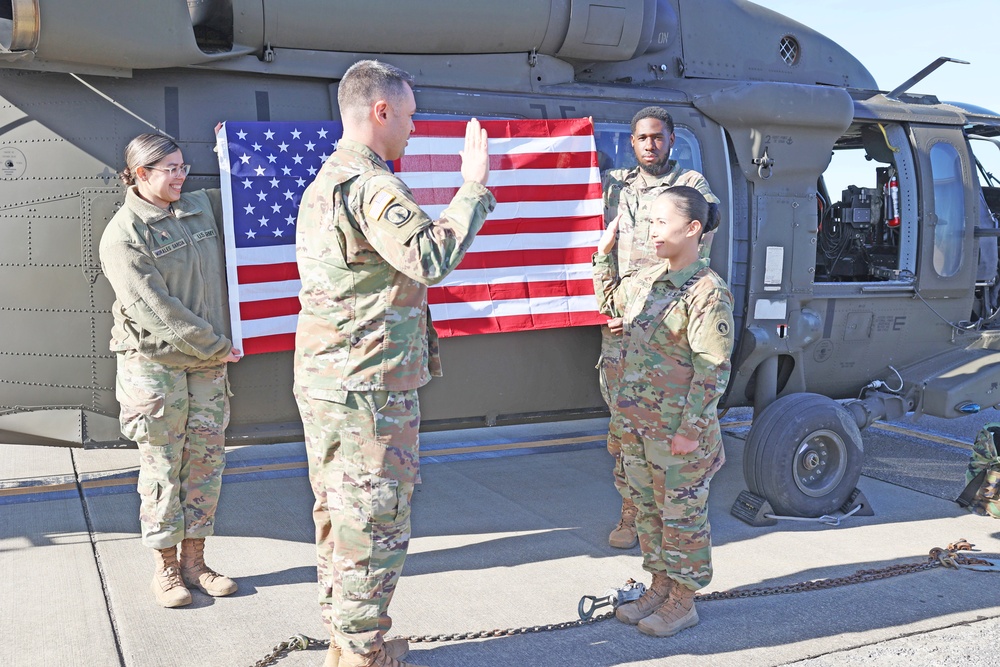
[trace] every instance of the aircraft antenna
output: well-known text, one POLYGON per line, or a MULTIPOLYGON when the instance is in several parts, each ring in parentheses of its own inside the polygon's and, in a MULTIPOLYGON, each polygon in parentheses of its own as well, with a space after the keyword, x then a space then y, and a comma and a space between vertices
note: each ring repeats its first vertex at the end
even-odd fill
POLYGON ((914 85, 923 79, 942 65, 947 62, 953 62, 959 64, 970 64, 970 62, 948 57, 940 57, 887 94, 887 98, 898 101, 898 96, 910 89, 914 85))
POLYGON ((140 116, 95 87, 74 73, 69 73, 70 76, 89 89, 115 106, 156 131, 156 132, 165 136, 176 142, 179 141, 177 139, 140 116))

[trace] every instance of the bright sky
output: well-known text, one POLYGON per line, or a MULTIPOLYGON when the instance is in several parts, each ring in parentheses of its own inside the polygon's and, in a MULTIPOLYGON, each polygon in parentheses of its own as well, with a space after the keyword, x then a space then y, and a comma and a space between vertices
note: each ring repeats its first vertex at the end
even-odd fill
POLYGON ((995 0, 911 0, 907 2, 866 2, 862 0, 751 0, 756 4, 772 9, 814 29, 840 44, 862 62, 871 73, 882 90, 891 90, 941 55, 967 61, 970 65, 946 63, 913 88, 912 93, 933 94, 943 101, 958 101, 979 105, 1000 114, 1000 34, 997 30, 997 20, 1000 3, 995 0))
MULTIPOLYGON (((891 2, 865 2, 861 0, 750 0, 808 26, 832 39, 854 55, 871 72, 881 90, 890 91, 942 55, 967 61, 969 65, 946 63, 913 87, 911 93, 936 95, 940 100, 969 103, 1000 113, 1000 35, 997 29, 997 19, 1000 3, 996 0, 952 0, 946 3, 935 0, 911 0, 905 3, 891 2)), ((975 153, 991 172, 1000 177, 1000 152, 982 142, 972 142, 975 153)))

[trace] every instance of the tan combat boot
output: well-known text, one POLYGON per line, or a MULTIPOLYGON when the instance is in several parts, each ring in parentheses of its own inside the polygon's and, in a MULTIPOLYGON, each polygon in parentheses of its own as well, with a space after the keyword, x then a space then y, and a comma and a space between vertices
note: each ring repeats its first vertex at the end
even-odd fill
POLYGON ((683 585, 675 584, 667 601, 662 604, 651 614, 638 623, 638 630, 644 634, 656 637, 670 637, 687 628, 694 627, 699 621, 698 615, 694 603, 695 592, 683 585))
POLYGON ((206 565, 204 559, 204 538, 185 538, 181 544, 180 565, 183 578, 188 585, 196 587, 208 595, 215 597, 227 596, 237 591, 238 585, 231 579, 215 572, 206 565))
MULTIPOLYGON (((405 657, 408 653, 409 648, 407 640, 400 638, 386 640, 383 645, 384 651, 389 657, 398 661, 405 657)), ((341 667, 340 661, 342 653, 341 649, 336 645, 334 641, 331 641, 323 667, 341 667)))
POLYGON ((394 657, 390 653, 390 645, 394 642, 402 641, 405 645, 405 640, 394 640, 382 643, 373 653, 363 654, 353 653, 347 650, 341 650, 340 660, 337 667, 418 667, 409 663, 403 662, 394 657))
POLYGON ((635 520, 637 512, 637 508, 631 499, 623 499, 620 521, 617 526, 609 535, 609 543, 611 547, 622 549, 628 549, 634 547, 638 542, 635 520))
POLYGON ((190 592, 185 586, 183 582, 177 560, 177 550, 176 546, 163 549, 154 549, 155 570, 153 579, 151 583, 151 589, 158 604, 164 607, 170 608, 184 606, 190 604, 192 600, 190 592))
POLYGON ((653 611, 667 600, 673 589, 677 587, 671 578, 664 574, 654 573, 652 583, 642 596, 634 602, 628 603, 617 608, 615 614, 619 621, 632 625, 638 624, 641 620, 650 615, 653 611))

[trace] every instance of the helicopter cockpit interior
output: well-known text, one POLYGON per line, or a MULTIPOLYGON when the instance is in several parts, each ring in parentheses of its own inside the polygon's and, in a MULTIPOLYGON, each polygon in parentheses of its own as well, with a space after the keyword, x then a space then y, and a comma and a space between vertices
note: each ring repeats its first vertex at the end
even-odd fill
POLYGON ((912 150, 904 128, 896 123, 857 122, 836 142, 830 164, 817 183, 817 203, 819 210, 818 243, 815 282, 913 282, 916 267, 917 239, 916 177, 912 150))
MULTIPOLYGON (((1000 226, 1000 135, 1000 127, 978 127, 974 132, 967 134, 981 188, 982 205, 978 227, 996 230, 1000 226)), ((991 322, 995 321, 1000 305, 1000 259, 998 259, 998 238, 994 236, 984 236, 979 239, 979 266, 977 278, 977 292, 976 313, 991 322)))

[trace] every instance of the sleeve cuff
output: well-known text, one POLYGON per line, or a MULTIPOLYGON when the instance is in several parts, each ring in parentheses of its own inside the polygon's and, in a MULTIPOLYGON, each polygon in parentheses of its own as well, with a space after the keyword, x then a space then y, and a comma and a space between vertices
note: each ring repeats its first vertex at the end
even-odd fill
POLYGON ((597 252, 592 255, 592 262, 593 266, 598 267, 611 267, 611 254, 605 254, 603 255, 597 252))
POLYGON ((706 426, 704 419, 699 419, 692 422, 688 421, 684 421, 678 429, 677 434, 692 440, 698 440, 700 437, 706 426))
POLYGON ((484 185, 475 181, 466 181, 462 187, 468 189, 471 196, 478 198, 485 206, 489 212, 492 212, 497 203, 495 197, 491 191, 484 185))

